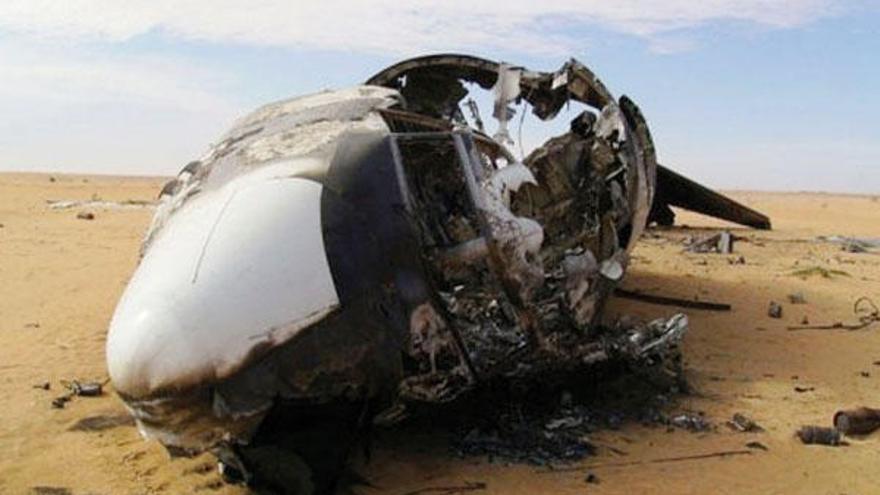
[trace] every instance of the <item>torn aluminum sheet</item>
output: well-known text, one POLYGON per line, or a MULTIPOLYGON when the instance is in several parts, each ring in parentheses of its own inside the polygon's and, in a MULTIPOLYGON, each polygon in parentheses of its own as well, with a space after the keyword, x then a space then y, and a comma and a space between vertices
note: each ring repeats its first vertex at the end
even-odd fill
POLYGON ((189 164, 161 190, 156 213, 142 245, 142 258, 112 318, 107 341, 107 361, 113 384, 145 436, 157 439, 175 456, 211 451, 220 459, 225 477, 284 493, 331 492, 353 442, 372 420, 387 422, 406 415, 407 406, 453 401, 491 379, 530 384, 554 373, 587 372, 593 364, 615 359, 651 369, 675 354, 688 322, 682 315, 648 324, 605 326, 601 320, 604 304, 626 272, 629 252, 645 227, 658 184, 654 147, 644 118, 631 99, 615 99, 589 69, 573 59, 554 72, 536 72, 465 55, 439 55, 406 60, 381 71, 363 85, 269 104, 238 121, 203 157, 189 164), (569 104, 581 111, 566 130, 518 161, 506 147, 513 103, 547 121, 569 104), (486 136, 468 96, 474 88, 494 91, 498 136, 486 136), (461 105, 470 108, 476 127, 468 127, 461 105))

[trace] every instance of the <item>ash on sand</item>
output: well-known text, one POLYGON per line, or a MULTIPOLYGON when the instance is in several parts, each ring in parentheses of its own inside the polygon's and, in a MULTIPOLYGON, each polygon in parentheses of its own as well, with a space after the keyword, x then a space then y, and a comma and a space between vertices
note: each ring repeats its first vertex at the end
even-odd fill
POLYGON ((689 391, 681 372, 680 355, 676 354, 666 366, 679 370, 672 381, 666 373, 663 380, 657 379, 656 369, 635 368, 633 364, 615 362, 598 365, 586 370, 553 376, 544 376, 529 383, 511 383, 500 380, 489 384, 459 402, 440 409, 418 411, 402 428, 445 437, 452 455, 459 457, 485 457, 491 462, 520 463, 538 466, 551 466, 579 461, 595 453, 596 449, 588 437, 596 431, 619 428, 626 423, 636 423, 670 429, 679 428, 691 431, 705 431, 714 427, 702 415, 683 412, 672 413, 677 398, 689 391))

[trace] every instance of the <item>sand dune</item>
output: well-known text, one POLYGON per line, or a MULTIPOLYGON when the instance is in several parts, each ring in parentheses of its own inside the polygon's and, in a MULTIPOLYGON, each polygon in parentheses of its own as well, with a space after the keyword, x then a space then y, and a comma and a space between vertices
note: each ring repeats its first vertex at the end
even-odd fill
MULTIPOLYGON (((828 424, 837 408, 880 404, 880 324, 862 331, 786 331, 786 326, 801 322, 828 323, 853 320, 852 303, 860 296, 870 296, 880 304, 880 254, 843 252, 838 245, 815 240, 822 235, 880 237, 880 200, 876 197, 821 194, 736 192, 731 196, 771 216, 776 230, 767 233, 732 227, 745 240, 737 243, 735 255, 682 253, 682 238, 729 225, 687 214, 680 215, 680 223, 691 225, 650 234, 638 248, 623 287, 683 297, 732 303, 733 310, 724 314, 690 310, 691 328, 685 343, 687 375, 696 392, 680 400, 677 407, 703 412, 718 426, 714 431, 699 434, 631 424, 595 435, 599 454, 564 472, 550 472, 530 466, 504 466, 481 460, 452 458, 438 434, 387 433, 380 436, 373 461, 361 470, 376 488, 357 488, 359 493, 403 494, 430 487, 463 486, 468 482, 484 482, 486 494, 683 493, 877 493, 880 474, 875 468, 880 432, 839 448, 804 446, 792 435, 801 424, 828 424), (770 450, 755 450, 749 455, 655 463, 646 461, 744 448, 749 441, 759 441, 770 450), (723 425, 735 412, 745 413, 766 428, 764 433, 736 433, 723 425), (797 277, 792 272, 816 266, 840 274, 797 277), (783 318, 769 319, 766 308, 771 300, 783 303, 783 318), (786 295, 802 291, 807 304, 789 305, 786 295), (585 484, 586 472, 596 473, 599 484, 585 484), (731 263, 741 254, 746 264, 731 263), (814 389, 799 393, 794 386, 814 389)), ((62 409, 52 408, 51 399, 64 393, 59 381, 72 379, 105 380, 104 341, 110 315, 136 263, 139 241, 152 213, 149 208, 105 208, 100 201, 153 200, 163 180, 97 177, 4 174, 0 176, 0 458, 0 494, 67 493, 79 494, 244 493, 241 489, 221 484, 210 457, 171 461, 159 444, 142 440, 113 391, 96 398, 76 397, 62 409), (90 200, 94 220, 77 219, 80 208, 49 208, 47 200, 90 200), (50 391, 34 387, 49 381, 50 391)), ((670 315, 676 309, 615 299, 610 315, 628 313, 647 318, 670 315)))

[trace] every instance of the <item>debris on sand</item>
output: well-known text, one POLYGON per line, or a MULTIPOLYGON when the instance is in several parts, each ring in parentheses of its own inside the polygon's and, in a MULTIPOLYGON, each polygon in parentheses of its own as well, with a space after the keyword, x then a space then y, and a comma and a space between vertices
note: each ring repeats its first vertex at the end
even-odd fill
POLYGON ((817 240, 839 244, 841 245, 841 250, 852 253, 866 253, 876 249, 880 249, 880 238, 849 237, 845 236, 820 236, 817 240))
POLYGON ((36 389, 49 390, 51 386, 49 381, 46 381, 32 386, 36 389))
POLYGON ((580 460, 595 452, 595 446, 588 441, 587 435, 595 428, 588 412, 582 409, 566 411, 567 415, 542 424, 541 418, 534 418, 519 417, 513 412, 501 416, 495 430, 474 428, 454 444, 454 452, 460 456, 487 456, 491 459, 542 466, 560 462, 571 462, 580 460))
POLYGON ((754 421, 741 413, 735 413, 730 421, 726 424, 733 429, 740 432, 762 432, 765 430, 754 421))
POLYGON ((733 253, 734 237, 729 231, 723 231, 702 239, 695 240, 687 246, 686 251, 694 253, 710 253, 729 254, 733 253))
POLYGON ((730 311, 732 308, 730 304, 705 301, 697 301, 680 298, 650 294, 625 289, 617 287, 613 294, 618 297, 661 305, 674 306, 685 308, 706 310, 713 311, 730 311))
POLYGON ((787 296, 789 303, 794 304, 806 304, 806 298, 802 292, 795 292, 787 296))
POLYGON ((761 450, 765 451, 769 451, 769 448, 762 443, 757 441, 751 441, 746 444, 747 448, 761 450))
POLYGON ((702 413, 693 414, 685 413, 674 416, 670 420, 670 424, 673 426, 695 432, 700 432, 709 431, 712 427, 711 423, 707 421, 702 413))
MULTIPOLYGON (((35 486, 31 488, 31 495, 72 495, 73 493, 71 490, 65 487, 43 486, 35 486)), ((55 178, 52 178, 53 183, 55 178)))
POLYGON ((803 426, 796 433, 797 437, 805 444, 815 444, 831 446, 839 446, 844 444, 841 440, 840 432, 834 428, 815 426, 803 426))
POLYGON ((95 216, 92 212, 91 212, 82 211, 77 214, 76 218, 78 219, 85 220, 94 220, 95 216))
POLYGON ((102 395, 103 391, 103 384, 98 382, 81 382, 74 380, 70 382, 62 382, 63 385, 70 390, 73 394, 77 396, 94 397, 102 395))
POLYGON ((60 210, 76 208, 103 209, 115 210, 124 209, 134 209, 155 208, 156 202, 151 201, 130 199, 121 201, 110 201, 93 198, 89 200, 47 200, 46 202, 49 208, 55 210, 60 210))
POLYGON ((831 279, 837 276, 849 277, 851 276, 848 272, 840 270, 826 268, 818 266, 814 266, 793 271, 790 275, 805 279, 815 276, 821 276, 822 278, 831 279))
POLYGON ((62 380, 61 383, 69 392, 52 400, 52 406, 59 409, 64 408, 67 402, 71 401, 74 396, 91 397, 97 397, 103 395, 103 387, 104 383, 98 382, 82 382, 75 380, 70 381, 62 380))
POLYGON ((855 409, 838 411, 833 418, 834 427, 843 434, 848 435, 866 435, 880 428, 880 409, 864 407, 860 407, 855 409))
POLYGON ((771 318, 775 318, 777 319, 782 317, 783 310, 782 306, 774 301, 769 302, 768 314, 771 318))
POLYGON ((429 493, 433 495, 454 495, 468 492, 479 491, 487 489, 487 483, 483 482, 465 482, 465 485, 458 486, 428 487, 407 492, 403 495, 421 495, 429 493))
POLYGON ((798 393, 803 393, 815 391, 815 387, 809 386, 808 387, 802 386, 794 386, 794 391, 798 393))
POLYGON ((61 396, 57 397, 52 400, 51 404, 54 408, 61 409, 65 407, 66 403, 70 401, 72 397, 69 393, 61 396))
POLYGON ((798 326, 790 326, 786 329, 790 331, 805 330, 830 330, 835 329, 858 330, 866 328, 875 323, 880 322, 880 309, 870 298, 862 296, 854 302, 853 313, 858 317, 858 322, 849 324, 845 324, 841 322, 836 322, 832 324, 820 325, 809 325, 805 324, 798 326))

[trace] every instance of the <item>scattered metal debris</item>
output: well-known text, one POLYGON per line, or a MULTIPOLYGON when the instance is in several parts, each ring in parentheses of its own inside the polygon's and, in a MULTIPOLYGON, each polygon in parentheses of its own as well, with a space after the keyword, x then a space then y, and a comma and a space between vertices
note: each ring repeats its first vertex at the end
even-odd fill
POLYGON ((708 253, 712 252, 722 254, 729 254, 733 253, 734 237, 729 231, 723 231, 702 239, 696 240, 686 247, 686 251, 696 253, 708 253))
POLYGON ((782 306, 774 301, 770 301, 768 309, 768 315, 772 318, 782 318, 783 310, 782 306))
POLYGON ((95 219, 95 215, 91 212, 81 211, 81 212, 77 213, 76 217, 77 219, 86 220, 93 220, 95 219))
POLYGON ((729 311, 733 308, 730 304, 722 303, 690 300, 665 296, 647 294, 617 287, 614 292, 615 296, 627 299, 637 300, 654 304, 683 307, 684 308, 697 309, 713 311, 729 311))
POLYGON ((866 435, 880 428, 880 409, 864 407, 860 407, 855 409, 838 411, 833 418, 834 427, 840 432, 845 435, 866 435))
POLYGON ((844 329, 852 331, 864 329, 875 323, 880 322, 880 308, 869 298, 864 296, 857 299, 854 304, 853 311, 858 318, 858 323, 846 324, 839 322, 827 325, 812 325, 790 326, 786 328, 790 331, 807 330, 821 330, 844 329))
POLYGON ((815 426, 802 426, 796 433, 797 437, 805 444, 815 444, 833 446, 837 446, 844 445, 841 439, 840 432, 834 428, 815 426))
POLYGON ((763 428, 751 419, 740 413, 735 413, 730 421, 726 424, 733 429, 740 432, 750 432, 748 433, 764 432, 763 428))

